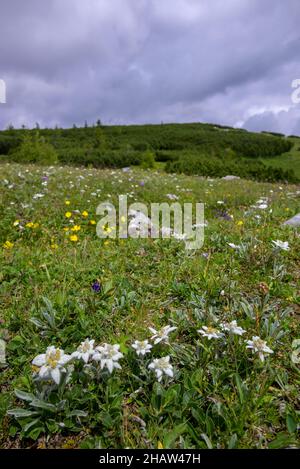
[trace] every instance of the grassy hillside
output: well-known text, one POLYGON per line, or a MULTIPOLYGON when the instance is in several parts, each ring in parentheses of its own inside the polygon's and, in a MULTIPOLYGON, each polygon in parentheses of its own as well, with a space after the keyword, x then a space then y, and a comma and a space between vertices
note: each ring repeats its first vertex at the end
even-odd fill
POLYGON ((167 171, 172 172, 218 177, 228 174, 235 174, 245 178, 266 181, 283 181, 296 182, 300 176, 300 156, 298 139, 263 133, 254 133, 243 130, 209 124, 172 124, 129 126, 100 126, 66 129, 18 130, 11 129, 0 133, 0 154, 4 160, 26 163, 38 162, 51 164, 57 161, 64 164, 91 166, 100 168, 139 165, 143 167, 154 167, 157 162, 164 163, 167 171))

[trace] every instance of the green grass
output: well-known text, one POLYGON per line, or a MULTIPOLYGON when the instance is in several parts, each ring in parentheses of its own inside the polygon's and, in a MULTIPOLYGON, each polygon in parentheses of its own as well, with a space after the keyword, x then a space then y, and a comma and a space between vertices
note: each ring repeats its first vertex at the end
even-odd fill
POLYGON ((2 366, 0 385, 1 447, 206 448, 262 448, 298 445, 300 367, 291 360, 292 341, 300 337, 299 319, 299 233, 291 228, 282 226, 282 222, 299 211, 299 190, 297 186, 261 183, 241 180, 232 182, 166 174, 161 167, 156 171, 133 169, 129 172, 63 167, 46 167, 3 164, 1 168, 0 215, 0 255, 1 309, 0 336, 5 341, 7 364, 2 366), (169 193, 178 195, 180 202, 204 202, 207 224, 203 249, 193 252, 185 250, 184 243, 176 240, 128 239, 99 240, 92 219, 97 223, 96 206, 107 199, 117 204, 118 194, 129 194, 131 202, 169 202, 169 193), (54 345, 71 354, 86 337, 101 342, 121 344, 121 370, 114 370, 112 375, 75 363, 70 381, 59 385, 35 381, 31 364, 35 356, 44 352, 48 346, 54 345), (134 340, 150 339, 149 326, 159 328, 168 324, 178 328, 170 334, 170 345, 155 345, 150 354, 138 359, 131 346, 134 340), (196 332, 203 326, 220 327, 220 322, 233 320, 247 331, 244 335, 209 340, 196 332), (164 378, 160 384, 147 365, 154 359, 168 354, 174 369, 174 379, 164 378), (258 355, 246 350, 244 341, 259 335, 274 352, 261 362, 258 355), (290 251, 275 251, 271 240, 289 241, 290 251), (260 197, 268 197, 268 210, 259 210, 252 207, 260 197), (68 231, 75 224, 80 226, 77 242, 72 242, 68 231), (97 278, 103 287, 100 293, 94 292, 90 286, 97 278), (241 244, 242 250, 233 250, 227 243, 241 244), (72 212, 73 225, 64 214, 72 212), (44 198, 32 198, 36 193, 44 193, 44 198), (47 186, 42 184, 45 174, 48 178, 47 186))

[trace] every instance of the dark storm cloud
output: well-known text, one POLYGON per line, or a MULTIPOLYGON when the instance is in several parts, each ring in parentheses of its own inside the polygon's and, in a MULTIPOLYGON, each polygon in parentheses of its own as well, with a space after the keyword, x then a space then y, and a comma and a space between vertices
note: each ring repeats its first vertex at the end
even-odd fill
POLYGON ((0 77, 7 82, 7 103, 0 106, 0 128, 12 121, 17 127, 24 123, 32 127, 37 120, 40 124, 69 126, 73 123, 94 122, 99 117, 106 123, 116 123, 176 121, 206 121, 244 126, 256 130, 267 129, 300 134, 300 106, 291 102, 291 82, 300 76, 299 54, 300 50, 300 32, 299 28, 300 6, 299 0, 198 0, 49 0, 45 3, 38 0, 2 0, 0 10, 0 77))

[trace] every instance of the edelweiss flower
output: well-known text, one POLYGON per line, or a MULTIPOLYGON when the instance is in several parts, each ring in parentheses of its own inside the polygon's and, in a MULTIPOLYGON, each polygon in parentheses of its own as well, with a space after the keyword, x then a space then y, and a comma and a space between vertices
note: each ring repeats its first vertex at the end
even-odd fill
POLYGON ((50 379, 52 378, 55 383, 58 384, 60 383, 61 375, 67 371, 63 366, 71 360, 72 356, 65 354, 63 350, 60 349, 53 346, 47 347, 46 354, 41 354, 35 357, 32 363, 35 366, 39 367, 38 375, 40 379, 50 379))
POLYGON ((144 356, 145 354, 150 353, 151 348, 152 350, 152 344, 151 346, 148 342, 148 340, 140 341, 136 340, 132 345, 132 346, 135 350, 138 356, 140 355, 144 356))
POLYGON ((221 326, 222 330, 238 335, 242 336, 246 331, 237 325, 237 321, 235 320, 228 323, 222 323, 221 326))
POLYGON ((228 243, 228 245, 233 249, 238 250, 242 247, 240 245, 236 245, 233 243, 228 243))
POLYGON ((173 376, 173 368, 171 364, 170 363, 170 358, 171 357, 167 356, 159 359, 154 359, 149 365, 149 369, 152 369, 156 374, 156 376, 159 382, 160 382, 164 374, 172 378, 173 376))
POLYGON ((181 241, 183 241, 187 238, 187 234, 185 233, 177 233, 175 231, 173 235, 174 239, 181 241))
POLYGON ((168 325, 162 328, 158 331, 155 329, 151 327, 149 327, 150 332, 152 332, 153 336, 152 335, 151 340, 154 340, 154 343, 155 345, 161 342, 164 343, 168 343, 168 339, 169 339, 168 335, 173 331, 177 329, 177 327, 172 327, 168 325))
POLYGON ((179 198, 177 195, 173 194, 165 194, 167 195, 165 196, 171 200, 178 200, 179 198))
POLYGON ((264 362, 264 354, 270 354, 274 353, 267 345, 266 341, 262 340, 261 338, 257 336, 252 336, 252 340, 244 341, 249 345, 245 345, 247 349, 252 349, 252 353, 257 352, 261 361, 264 362))
POLYGON ((121 365, 117 361, 123 357, 123 354, 119 351, 120 347, 118 344, 112 345, 106 343, 102 346, 95 347, 95 352, 93 355, 93 360, 100 361, 100 365, 102 370, 105 366, 111 374, 114 368, 121 369, 121 365))
POLYGON ((290 249, 289 244, 287 241, 285 242, 278 240, 274 241, 274 239, 272 242, 274 246, 285 251, 288 251, 290 249))
POLYGON ((86 364, 88 362, 89 358, 93 355, 94 351, 94 340, 89 340, 88 337, 85 341, 81 342, 76 351, 72 353, 72 357, 83 360, 86 364))
POLYGON ((222 333, 217 329, 213 327, 209 326, 210 327, 204 326, 202 326, 202 327, 198 332, 205 337, 207 337, 210 341, 212 338, 217 339, 221 338, 225 335, 222 333))

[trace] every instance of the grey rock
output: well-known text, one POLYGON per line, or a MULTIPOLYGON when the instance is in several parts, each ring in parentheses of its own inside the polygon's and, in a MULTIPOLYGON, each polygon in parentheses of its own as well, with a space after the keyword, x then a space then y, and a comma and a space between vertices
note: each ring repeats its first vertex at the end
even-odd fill
POLYGON ((299 227, 300 225, 300 213, 296 215, 290 219, 284 222, 283 225, 287 225, 295 227, 299 227))
POLYGON ((233 175, 228 175, 224 177, 221 179, 230 181, 233 180, 239 180, 240 178, 240 177, 233 175))

